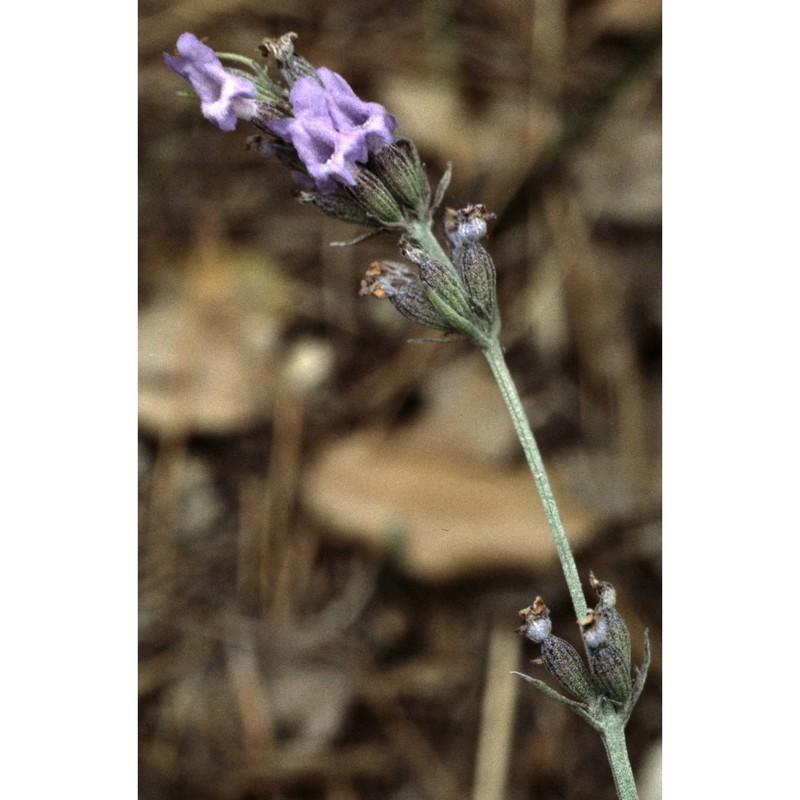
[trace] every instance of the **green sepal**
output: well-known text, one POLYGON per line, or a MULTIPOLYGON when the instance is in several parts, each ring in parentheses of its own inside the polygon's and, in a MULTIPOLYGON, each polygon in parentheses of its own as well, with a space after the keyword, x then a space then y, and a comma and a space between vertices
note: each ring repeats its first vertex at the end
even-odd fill
POLYGON ((465 242, 462 246, 457 248, 454 253, 455 264, 461 276, 474 309, 486 322, 495 333, 495 325, 499 325, 499 316, 497 307, 496 288, 496 270, 490 255, 479 242, 465 242))
POLYGON ((405 217, 399 205, 389 190, 377 175, 366 169, 357 170, 355 185, 344 187, 344 191, 377 223, 382 227, 397 228, 403 227, 405 223, 405 217))
POLYGON ((426 287, 426 293, 430 301, 436 310, 444 319, 451 330, 467 336, 473 344, 484 349, 489 345, 489 336, 472 321, 456 312, 443 297, 438 294, 436 290, 426 287))
POLYGON ((450 307, 454 312, 465 319, 469 319, 474 316, 465 288, 454 268, 450 264, 427 257, 419 263, 420 278, 427 287, 438 294, 450 307))
POLYGON ((413 142, 407 139, 398 139, 393 143, 385 146, 372 155, 371 167, 386 185, 398 201, 412 209, 418 218, 422 218, 427 214, 430 203, 430 186, 413 142))
POLYGON ((623 657, 627 669, 630 670, 631 666, 631 638, 626 624, 616 608, 608 608, 602 612, 608 621, 608 631, 607 635, 609 644, 616 646, 620 651, 623 657))
POLYGON ((619 703, 624 704, 630 699, 632 692, 632 687, 630 671, 623 654, 617 646, 610 644, 604 644, 594 648, 588 648, 588 652, 590 669, 595 685, 602 694, 619 703))
POLYGON ((542 661, 548 670, 570 694, 587 704, 591 704, 596 696, 589 673, 583 661, 573 646, 566 641, 554 635, 549 635, 541 644, 541 653, 542 661))
POLYGON ((644 658, 641 666, 634 669, 635 675, 632 686, 632 691, 630 700, 628 704, 627 713, 625 720, 626 723, 632 712, 633 708, 637 702, 644 688, 651 660, 651 654, 649 638, 649 632, 645 628, 644 635, 644 658))

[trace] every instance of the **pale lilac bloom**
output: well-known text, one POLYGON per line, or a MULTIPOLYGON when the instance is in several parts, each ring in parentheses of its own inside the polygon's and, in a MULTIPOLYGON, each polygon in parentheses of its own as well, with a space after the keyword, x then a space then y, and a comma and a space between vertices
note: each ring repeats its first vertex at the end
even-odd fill
POLYGON ((270 129, 293 145, 319 190, 325 192, 335 191, 339 182, 351 186, 356 184, 356 162, 365 163, 371 153, 392 142, 397 123, 381 104, 361 101, 341 76, 324 67, 316 71, 319 81, 310 76, 298 79, 292 87, 290 98, 294 117, 285 119, 274 119, 269 122, 270 129))
POLYGON ((168 66, 180 76, 188 81, 201 101, 201 109, 204 116, 223 131, 234 131, 238 119, 249 119, 256 115, 257 107, 255 101, 257 93, 255 85, 245 78, 226 71, 214 51, 191 33, 186 32, 181 35, 177 42, 178 58, 164 52, 164 58, 168 66))

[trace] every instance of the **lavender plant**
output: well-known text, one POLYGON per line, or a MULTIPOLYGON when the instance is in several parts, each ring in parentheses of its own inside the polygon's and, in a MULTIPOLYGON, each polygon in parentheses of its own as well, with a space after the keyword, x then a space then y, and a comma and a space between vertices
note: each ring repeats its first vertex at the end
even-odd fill
POLYGON ((616 607, 614 587, 589 575, 599 600, 589 608, 546 470, 499 342, 501 323, 497 304, 495 263, 481 242, 493 217, 481 203, 444 211, 445 250, 433 232, 433 219, 450 180, 450 165, 432 194, 421 160, 412 140, 396 136, 398 122, 381 104, 362 101, 341 76, 325 67, 316 69, 293 49, 294 33, 261 42, 262 55, 273 60, 281 79, 276 82, 263 64, 239 54, 217 53, 188 31, 178 38, 176 54, 163 54, 168 67, 190 83, 205 117, 223 131, 233 131, 240 119, 260 130, 248 138, 248 147, 265 156, 273 157, 290 170, 298 187, 297 198, 340 220, 373 229, 350 244, 384 231, 396 237, 402 261, 374 261, 361 282, 360 295, 388 299, 405 318, 445 334, 445 338, 463 336, 483 352, 509 411, 543 505, 582 634, 586 660, 566 641, 553 635, 549 610, 540 596, 520 612, 524 623, 516 630, 541 647, 541 662, 570 696, 559 693, 539 678, 515 672, 549 697, 567 706, 599 732, 605 747, 620 800, 633 800, 637 794, 624 736, 625 726, 644 685, 649 663, 649 646, 645 632, 644 664, 631 673, 630 634, 616 607))

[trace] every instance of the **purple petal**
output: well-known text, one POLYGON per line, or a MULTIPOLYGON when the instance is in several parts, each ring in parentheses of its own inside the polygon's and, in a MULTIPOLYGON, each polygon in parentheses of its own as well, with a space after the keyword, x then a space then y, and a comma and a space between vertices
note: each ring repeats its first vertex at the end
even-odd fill
POLYGON ((165 62, 175 72, 189 82, 201 101, 201 109, 204 116, 224 131, 234 131, 238 117, 248 119, 256 114, 256 105, 254 101, 257 93, 255 85, 245 78, 226 71, 212 49, 203 43, 193 34, 186 32, 180 36, 177 43, 178 57, 163 53, 165 62))
POLYGON ((397 121, 381 104, 361 101, 343 77, 323 66, 317 72, 328 92, 328 110, 338 130, 357 128, 362 132, 371 152, 393 141, 393 134, 397 127, 397 121))
POLYGON ((364 153, 363 143, 359 138, 340 133, 318 120, 295 120, 291 130, 291 140, 300 158, 322 192, 331 192, 337 188, 337 181, 346 185, 355 185, 355 163, 364 153))
POLYGON ((328 91, 314 78, 309 76, 296 81, 290 93, 290 100, 296 117, 311 117, 329 121, 333 128, 333 124, 328 107, 328 91))
POLYGON ((356 164, 366 162, 371 152, 393 141, 393 133, 397 126, 395 119, 380 104, 362 102, 342 77, 325 67, 317 70, 318 80, 311 76, 299 79, 293 85, 290 95, 294 118, 271 120, 268 124, 271 130, 293 145, 321 192, 335 191, 338 182, 351 186, 355 184, 356 164))

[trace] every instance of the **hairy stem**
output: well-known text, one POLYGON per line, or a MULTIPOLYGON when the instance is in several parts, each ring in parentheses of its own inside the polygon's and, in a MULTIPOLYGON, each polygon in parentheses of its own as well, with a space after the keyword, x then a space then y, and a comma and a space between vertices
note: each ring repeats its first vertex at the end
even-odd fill
POLYGON ((638 800, 638 795, 626 745, 624 730, 625 721, 613 712, 605 716, 601 734, 611 768, 616 789, 619 800, 638 800))
POLYGON ((535 482, 555 544, 578 621, 585 617, 588 609, 575 562, 541 456, 514 382, 508 370, 502 350, 497 338, 493 337, 483 351, 497 382, 511 417, 535 482))

